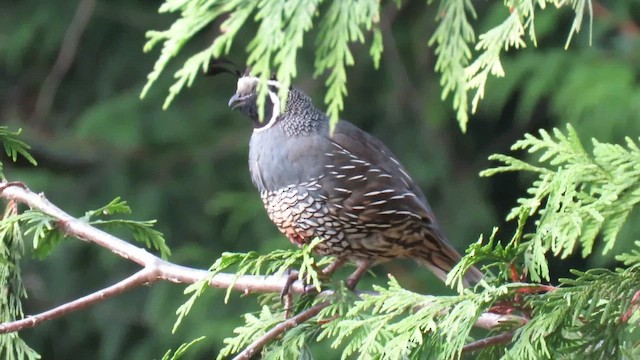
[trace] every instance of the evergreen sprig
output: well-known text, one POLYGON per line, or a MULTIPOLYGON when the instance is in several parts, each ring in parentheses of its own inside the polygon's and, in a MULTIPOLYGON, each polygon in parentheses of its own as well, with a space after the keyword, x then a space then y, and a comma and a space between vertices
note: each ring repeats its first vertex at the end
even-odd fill
POLYGON ((230 268, 234 268, 235 279, 228 288, 225 297, 225 303, 229 300, 235 281, 242 275, 282 275, 286 272, 294 269, 300 272, 298 276, 304 283, 312 285, 320 291, 321 281, 316 268, 332 262, 331 258, 325 257, 316 261, 311 250, 322 240, 316 239, 309 244, 304 244, 301 249, 276 250, 266 255, 260 255, 256 252, 242 253, 223 253, 209 269, 210 273, 207 277, 187 287, 183 293, 191 295, 187 301, 179 307, 176 312, 178 316, 173 328, 174 333, 188 314, 198 298, 209 288, 209 284, 215 275, 230 268))
MULTIPOLYGON (((303 45, 304 35, 312 28, 314 17, 318 17, 321 0, 272 0, 250 1, 231 0, 227 1, 217 0, 194 2, 179 0, 166 0, 159 10, 163 13, 177 12, 181 15, 167 31, 148 31, 144 50, 149 51, 162 42, 161 53, 140 96, 144 96, 166 68, 171 60, 176 57, 186 43, 204 27, 218 19, 228 15, 219 27, 220 31, 216 36, 210 46, 187 59, 181 68, 175 74, 176 81, 171 87, 163 107, 168 107, 177 94, 186 86, 190 86, 198 74, 208 68, 210 60, 228 54, 237 33, 252 17, 258 25, 257 31, 247 47, 248 55, 247 65, 252 69, 252 74, 266 81, 274 71, 282 85, 282 97, 298 71, 296 62, 298 51, 303 45)), ((355 64, 349 48, 350 42, 365 42, 364 31, 373 32, 371 52, 376 67, 379 62, 382 46, 382 37, 378 26, 379 18, 379 0, 361 0, 348 2, 333 0, 319 23, 316 54, 316 76, 329 71, 326 83, 328 90, 326 98, 328 112, 334 125, 343 106, 343 98, 346 93, 346 67, 355 64)), ((262 114, 267 93, 264 81, 260 82, 258 103, 262 114)))
MULTIPOLYGON (((258 338, 262 336, 273 327, 285 319, 285 311, 273 311, 269 306, 263 306, 258 314, 248 313, 244 315, 244 325, 237 327, 234 331, 237 335, 224 340, 225 346, 218 355, 217 359, 223 359, 235 353, 239 352, 246 346, 258 338)), ((286 347, 287 353, 291 353, 292 347, 286 347)), ((299 358, 296 356, 293 358, 299 358)))
MULTIPOLYGON (((522 23, 522 17, 526 17, 528 14, 520 15, 519 11, 513 11, 507 19, 501 24, 479 36, 479 40, 476 45, 476 50, 480 51, 479 55, 470 65, 465 68, 466 86, 466 91, 476 89, 475 93, 471 102, 471 113, 475 112, 479 102, 484 96, 484 91, 489 74, 498 77, 504 77, 505 73, 500 60, 500 55, 503 50, 506 51, 510 48, 517 48, 525 47, 526 43, 522 38, 524 34, 526 25, 522 23)), ((463 129, 467 126, 464 123, 463 129)))
POLYGON ((352 66, 355 62, 349 48, 349 43, 357 41, 364 43, 365 39, 362 29, 373 30, 374 34, 371 53, 377 68, 383 47, 379 26, 379 1, 358 0, 356 1, 333 1, 327 12, 320 21, 315 63, 316 77, 327 70, 331 70, 326 82, 328 89, 324 100, 328 105, 328 114, 331 118, 334 125, 337 121, 340 111, 344 108, 343 97, 347 94, 346 81, 346 66, 352 66))
MULTIPOLYGON (((360 299, 346 289, 340 289, 321 301, 331 301, 331 305, 322 310, 318 316, 319 320, 300 324, 264 348, 262 354, 263 358, 298 358, 307 352, 307 347, 316 342, 329 341, 332 348, 339 350, 343 358, 367 359, 372 358, 395 359, 418 358, 455 358, 459 355, 473 325, 482 312, 498 299, 505 298, 526 284, 505 285, 480 294, 468 293, 462 295, 441 297, 421 295, 403 289, 392 277, 387 287, 374 286, 375 294, 363 294, 360 299)), ((265 305, 259 313, 245 314, 245 323, 234 330, 235 336, 225 340, 226 346, 219 355, 220 359, 238 352, 266 333, 269 329, 284 320, 284 311, 271 308, 265 305)), ((504 328, 517 325, 504 322, 504 328)))
MULTIPOLYGON (((21 156, 34 166, 38 163, 29 152, 30 146, 18 138, 22 131, 21 129, 14 131, 9 130, 8 126, 0 126, 0 141, 2 142, 6 155, 14 162, 18 161, 18 156, 21 156)), ((6 180, 4 175, 2 162, 0 162, 0 180, 6 180)))
POLYGON ((576 279, 563 279, 561 288, 546 294, 531 296, 527 303, 533 310, 531 320, 515 332, 513 343, 503 358, 531 359, 544 358, 558 358, 569 355, 573 358, 584 357, 592 359, 613 358, 622 358, 625 352, 640 354, 640 343, 638 339, 640 320, 637 308, 631 303, 640 288, 640 273, 637 268, 613 271, 598 269, 582 272, 573 271, 576 279), (634 317, 626 318, 628 314, 636 313, 634 317))
POLYGON ((24 235, 32 235, 32 239, 34 254, 41 259, 46 258, 51 252, 65 237, 64 233, 56 226, 56 221, 48 215, 36 210, 27 210, 22 213, 16 215, 2 223, 0 227, 7 225, 9 226, 13 223, 24 229, 24 235))
POLYGON ((146 247, 155 249, 159 251, 161 257, 166 259, 170 256, 171 252, 165 241, 163 234, 157 230, 153 229, 156 220, 139 221, 126 219, 94 219, 95 217, 108 215, 121 214, 131 214, 131 210, 126 201, 121 200, 120 196, 116 198, 106 205, 95 210, 87 211, 81 219, 89 224, 108 229, 125 228, 129 230, 136 241, 145 244, 146 247))
MULTIPOLYGON (((339 318, 345 315, 356 299, 355 295, 344 287, 338 287, 331 295, 320 297, 302 297, 293 305, 293 309, 300 310, 317 305, 321 302, 331 301, 317 316, 321 320, 317 321, 313 320, 302 323, 290 329, 281 336, 265 346, 261 354, 263 359, 272 359, 307 358, 312 357, 308 347, 317 341, 321 341, 323 336, 324 328, 323 322, 331 323, 333 319, 339 318)), ((271 304, 263 304, 260 312, 244 314, 244 324, 234 329, 235 336, 224 339, 226 345, 218 355, 219 360, 240 351, 262 336, 274 326, 285 320, 286 312, 279 301, 273 301, 277 298, 270 296, 271 304)))
POLYGON ((469 114, 475 112, 479 102, 483 97, 488 76, 504 77, 504 72, 501 60, 501 53, 510 49, 525 47, 526 43, 523 37, 528 30, 529 37, 533 44, 537 45, 534 23, 535 13, 538 7, 545 10, 547 3, 552 3, 558 8, 568 6, 574 10, 575 16, 566 44, 568 46, 574 34, 580 30, 584 14, 584 8, 588 8, 592 19, 591 0, 564 0, 556 1, 514 0, 504 1, 506 19, 500 24, 490 29, 476 38, 476 34, 470 22, 470 18, 476 19, 476 13, 471 0, 441 0, 439 9, 438 26, 428 44, 435 45, 437 58, 435 70, 442 74, 441 82, 443 99, 452 94, 454 107, 461 130, 466 131, 469 114), (471 90, 475 90, 469 110, 469 94, 471 90), (472 54, 471 45, 475 48, 477 55, 472 54))
MULTIPOLYGON (((20 264, 24 250, 24 244, 23 231, 21 227, 17 204, 11 201, 7 203, 6 207, 0 222, 0 323, 10 322, 24 317, 21 300, 27 296, 26 290, 22 281, 20 264)), ((18 333, 10 333, 8 334, 0 334, 0 358, 11 360, 18 359, 40 359, 39 355, 20 338, 18 333)), ((33 165, 38 164, 29 152, 30 146, 18 138, 22 130, 12 131, 5 126, 0 126, 0 140, 9 159, 14 162, 21 156, 33 165)), ((47 225, 34 219, 30 220, 36 223, 33 229, 34 235, 34 245, 47 229, 47 225)), ((2 163, 0 161, 0 179, 6 181, 3 171, 2 163)))
MULTIPOLYGON (((27 295, 20 276, 20 261, 24 247, 24 236, 30 236, 32 240, 34 255, 42 259, 48 256, 52 251, 65 237, 63 230, 59 227, 56 219, 40 211, 34 210, 26 210, 19 213, 15 203, 9 202, 4 215, 0 222, 0 294, 0 323, 7 323, 24 317, 20 298, 27 295)), ((153 222, 147 221, 140 222, 136 221, 119 219, 101 220, 91 220, 95 217, 119 213, 130 213, 130 209, 123 200, 117 198, 110 203, 96 210, 88 211, 82 219, 93 225, 116 226, 125 226, 131 230, 135 239, 159 250, 162 256, 167 257, 170 253, 164 241, 162 234, 151 228, 153 222)), ((25 344, 23 340, 18 337, 18 333, 0 334, 0 358, 7 359, 36 359, 40 356, 25 344)), ((12 144, 20 144, 19 141, 12 144)))
MULTIPOLYGON (((0 236, 8 234, 16 226, 21 229, 23 234, 31 236, 35 255, 42 259, 48 256, 55 247, 64 239, 65 235, 57 224, 57 220, 48 215, 36 210, 26 210, 21 213, 17 213, 0 221, 0 236)), ((166 258, 170 255, 170 251, 161 233, 152 228, 156 220, 139 221, 124 219, 92 219, 96 217, 121 213, 129 214, 131 211, 126 202, 118 197, 105 206, 95 210, 88 211, 80 219, 90 224, 107 228, 118 228, 123 227, 131 231, 134 240, 145 244, 147 248, 154 248, 159 251, 162 257, 166 258)))
POLYGON ((469 114, 468 103, 467 82, 465 74, 465 69, 472 56, 471 46, 475 40, 475 32, 469 20, 470 15, 473 19, 477 16, 471 1, 467 0, 441 0, 438 13, 442 15, 437 18, 439 24, 429 41, 430 46, 435 46, 436 61, 435 70, 442 74, 440 82, 442 89, 442 98, 446 99, 450 93, 453 98, 453 106, 457 113, 457 118, 462 129, 466 129, 469 114))
POLYGON ((635 241, 636 248, 627 253, 622 254, 617 256, 616 259, 621 262, 626 266, 632 268, 640 266, 640 241, 635 241))
MULTIPOLYGON (((27 296, 26 290, 22 281, 20 267, 20 263, 24 249, 24 241, 22 235, 22 231, 18 222, 6 220, 16 217, 17 206, 10 203, 6 208, 0 224, 0 323, 10 322, 24 317, 21 300, 27 296)), ((40 359, 39 355, 22 340, 17 333, 0 334, 0 358, 9 360, 40 359)))
MULTIPOLYGON (((346 67, 354 65, 355 60, 348 46, 354 42, 365 43, 365 32, 371 33, 371 56, 377 69, 383 49, 382 35, 379 27, 380 17, 380 2, 376 0, 330 1, 325 13, 319 16, 322 0, 263 0, 257 1, 225 0, 194 1, 166 0, 158 10, 162 13, 178 12, 180 16, 169 29, 162 31, 148 31, 144 50, 149 51, 162 42, 161 53, 142 92, 142 98, 188 41, 206 26, 226 16, 219 27, 220 31, 209 47, 189 57, 174 75, 176 81, 170 88, 164 106, 168 107, 178 93, 186 86, 191 86, 197 75, 208 68, 210 60, 228 54, 238 32, 252 19, 258 24, 256 32, 247 47, 248 56, 247 65, 251 67, 254 74, 260 78, 258 104, 262 115, 267 94, 265 81, 274 73, 283 84, 280 95, 282 99, 297 73, 297 55, 303 44, 305 34, 313 28, 315 19, 319 18, 315 57, 315 77, 327 72, 325 102, 328 107, 327 111, 334 126, 343 107, 346 94, 346 67)), ((441 0, 437 16, 438 25, 428 44, 434 46, 437 58, 435 69, 442 74, 441 82, 443 99, 452 94, 454 107, 461 129, 465 132, 470 113, 475 112, 484 92, 489 75, 504 77, 501 54, 511 48, 520 48, 527 45, 524 38, 526 31, 533 44, 537 44, 534 23, 536 10, 546 8, 547 3, 552 3, 557 7, 570 7, 576 12, 567 41, 568 46, 574 34, 581 29, 585 8, 592 17, 591 0, 563 0, 559 1, 511 0, 505 2, 505 20, 478 37, 470 21, 478 16, 470 0, 441 0), (469 91, 475 91, 473 98, 469 100, 469 91)))
POLYGON ((188 343, 181 344, 175 351, 168 350, 163 357, 162 360, 178 360, 182 358, 186 353, 190 349, 195 345, 200 342, 206 338, 204 335, 193 340, 188 343))
POLYGON ((593 149, 591 154, 585 150, 575 130, 568 124, 566 134, 557 129, 553 129, 553 135, 541 129, 538 137, 529 134, 513 145, 512 150, 523 150, 539 155, 537 165, 529 164, 510 156, 493 154, 490 158, 503 164, 480 174, 488 176, 504 172, 522 171, 534 173, 537 177, 527 192, 529 196, 518 200, 519 206, 514 207, 507 217, 511 219, 540 215, 536 222, 537 229, 529 242, 525 262, 533 280, 548 279, 548 269, 544 255, 548 250, 564 259, 579 247, 583 256, 591 254, 597 236, 602 236, 605 253, 611 249, 630 212, 640 201, 640 148, 628 137, 626 147, 592 141, 593 149))
POLYGON ((346 343, 342 353, 342 359, 357 355, 358 359, 372 358, 395 359, 418 358, 441 358, 446 359, 455 358, 459 355, 472 327, 482 312, 498 299, 502 298, 522 285, 513 285, 490 288, 478 295, 471 292, 456 296, 432 296, 417 294, 402 288, 392 276, 387 287, 375 286, 376 294, 364 295, 352 305, 341 319, 325 325, 317 340, 333 337, 332 347, 336 348, 346 343))

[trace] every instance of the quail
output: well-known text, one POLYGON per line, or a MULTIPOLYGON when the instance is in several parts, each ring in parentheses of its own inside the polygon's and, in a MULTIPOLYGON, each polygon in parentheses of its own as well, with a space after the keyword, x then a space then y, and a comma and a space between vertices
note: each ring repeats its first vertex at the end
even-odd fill
MULTIPOLYGON (((285 107, 281 105, 278 94, 282 85, 275 79, 267 81, 268 93, 265 103, 263 119, 259 117, 257 101, 257 85, 260 80, 248 72, 238 78, 236 93, 230 99, 228 105, 252 119, 253 131, 250 141, 249 164, 252 181, 259 191, 269 217, 281 232, 294 244, 300 246, 318 238, 322 241, 313 249, 317 254, 336 257, 335 262, 323 271, 329 274, 347 262, 355 263, 356 269, 346 280, 346 286, 352 290, 370 266, 398 258, 409 258, 428 268, 443 281, 461 256, 446 240, 424 195, 392 152, 379 140, 347 121, 340 120, 331 133, 327 115, 314 106, 310 98, 298 88, 289 88, 285 107)), ((477 268, 470 268, 462 279, 466 286, 479 282, 483 275, 477 268)))

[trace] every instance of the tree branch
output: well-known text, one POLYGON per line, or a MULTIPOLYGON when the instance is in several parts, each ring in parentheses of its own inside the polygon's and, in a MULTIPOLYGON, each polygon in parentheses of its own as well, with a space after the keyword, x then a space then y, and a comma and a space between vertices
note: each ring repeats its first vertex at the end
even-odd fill
MULTIPOLYGON (((162 259, 141 248, 131 244, 71 216, 47 200, 43 194, 37 194, 29 190, 24 184, 17 182, 2 182, 0 186, 0 197, 27 205, 56 219, 59 227, 66 235, 101 246, 124 258, 141 265, 143 269, 127 278, 109 287, 42 313, 20 320, 0 324, 0 333, 15 332, 90 306, 147 283, 153 283, 161 280, 177 283, 194 283, 209 275, 209 271, 181 266, 162 259)), ((263 276, 247 275, 239 276, 229 273, 219 273, 214 276, 210 283, 211 288, 232 288, 246 293, 269 292, 280 292, 288 281, 288 276, 263 276)), ((266 343, 285 331, 314 316, 325 306, 318 304, 285 321, 272 329, 244 351, 255 353, 266 343)), ((507 324, 520 325, 527 321, 523 318, 513 315, 503 315, 492 313, 485 313, 480 316, 475 325, 481 328, 490 329, 507 324)), ((303 294, 306 288, 302 282, 296 280, 288 290, 295 294, 303 294)))
MULTIPOLYGON (((138 247, 75 218, 60 209, 45 198, 43 194, 36 194, 19 183, 2 183, 0 187, 0 197, 16 201, 38 210, 56 219, 60 228, 66 235, 101 246, 128 260, 132 261, 146 268, 150 268, 158 279, 164 280, 176 283, 194 283, 208 275, 209 271, 186 267, 169 262, 154 255, 142 248, 138 247)), ((233 288, 246 293, 259 292, 279 292, 287 281, 287 276, 257 276, 247 275, 236 278, 236 274, 220 273, 212 279, 211 286, 217 288, 226 288, 233 284, 233 288)), ((291 286, 290 292, 297 294, 304 294, 304 286, 300 281, 296 281, 291 286)))
POLYGON ((144 268, 133 275, 115 284, 86 296, 80 298, 34 316, 29 316, 23 319, 7 323, 0 324, 0 334, 4 333, 13 332, 27 328, 31 328, 36 326, 43 322, 57 318, 78 310, 88 307, 104 300, 123 293, 146 283, 152 283, 158 280, 158 279, 149 268, 144 268))
POLYGON ((497 335, 476 341, 472 342, 468 344, 463 347, 462 352, 470 352, 478 350, 486 347, 505 343, 510 342, 514 335, 512 331, 507 332, 503 333, 497 335))

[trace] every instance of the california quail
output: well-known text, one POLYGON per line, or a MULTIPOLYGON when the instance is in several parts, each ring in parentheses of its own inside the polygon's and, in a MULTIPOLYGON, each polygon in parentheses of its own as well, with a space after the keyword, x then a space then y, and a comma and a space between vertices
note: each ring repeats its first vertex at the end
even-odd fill
MULTIPOLYGON (((229 101, 230 108, 239 110, 253 121, 254 130, 250 140, 249 166, 253 182, 258 189, 269 216, 278 228, 292 243, 299 245, 310 242, 317 237, 323 240, 314 250, 319 254, 336 256, 337 261, 325 271, 330 273, 347 261, 355 262, 357 269, 347 280, 347 287, 354 288, 361 276, 371 265, 397 258, 410 258, 426 266, 443 280, 461 257, 447 242, 424 195, 397 159, 382 142, 347 121, 339 121, 331 135, 328 116, 314 106, 308 96, 296 88, 289 89, 286 105, 282 112, 278 92, 281 86, 277 80, 269 80, 263 122, 258 117, 257 96, 258 78, 246 74, 238 78, 237 91, 229 101)), ((464 276, 465 285, 476 283, 483 277, 477 268, 471 268, 464 276)))

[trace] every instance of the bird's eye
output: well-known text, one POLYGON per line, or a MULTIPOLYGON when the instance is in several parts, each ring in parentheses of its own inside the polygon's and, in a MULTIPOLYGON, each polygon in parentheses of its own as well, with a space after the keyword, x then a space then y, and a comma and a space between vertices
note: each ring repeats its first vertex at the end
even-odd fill
POLYGON ((276 75, 273 73, 272 72, 270 79, 270 80, 274 80, 275 82, 276 78, 276 75))

